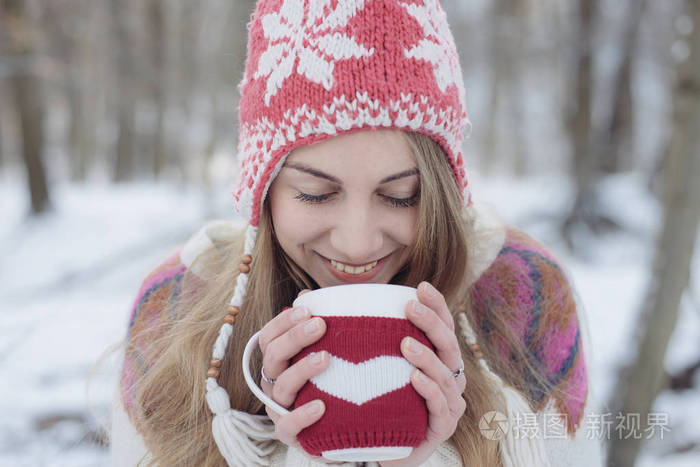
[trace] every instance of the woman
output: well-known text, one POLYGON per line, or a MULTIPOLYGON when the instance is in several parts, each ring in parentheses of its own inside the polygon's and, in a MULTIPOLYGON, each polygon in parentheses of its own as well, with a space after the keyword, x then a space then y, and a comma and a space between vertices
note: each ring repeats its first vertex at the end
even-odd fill
POLYGON ((116 401, 112 447, 116 463, 128 465, 142 458, 159 465, 316 465, 326 462, 301 451, 295 435, 324 416, 322 404, 309 403, 282 417, 258 401, 244 383, 240 366, 243 348, 249 337, 261 328, 260 353, 253 362, 264 391, 281 405, 291 407, 301 386, 330 365, 325 352, 289 365, 291 357, 325 333, 324 321, 289 305, 303 290, 355 282, 393 283, 417 287, 419 300, 406 307, 409 319, 425 332, 437 351, 402 341, 402 353, 416 367, 410 382, 426 402, 429 413, 427 437, 408 458, 379 465, 596 465, 597 444, 583 434, 587 395, 586 369, 573 294, 558 262, 543 246, 471 202, 460 148, 468 123, 457 53, 444 14, 436 0, 260 0, 250 23, 247 67, 240 89, 240 171, 234 195, 235 206, 247 225, 223 221, 208 224, 145 279, 132 311, 120 395, 116 401), (495 413, 505 414, 512 427, 523 431, 505 433, 488 429, 495 413), (532 431, 552 428, 555 420, 559 425, 556 438, 532 431))

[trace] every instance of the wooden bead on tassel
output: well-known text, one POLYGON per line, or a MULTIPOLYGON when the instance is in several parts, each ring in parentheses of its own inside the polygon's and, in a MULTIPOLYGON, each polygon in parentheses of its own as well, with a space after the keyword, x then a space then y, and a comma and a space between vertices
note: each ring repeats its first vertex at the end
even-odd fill
POLYGON ((232 315, 228 314, 226 316, 225 314, 224 321, 227 323, 232 325, 235 323, 236 317, 232 315))
POLYGON ((242 256, 241 261, 242 263, 247 265, 252 263, 252 256, 249 254, 242 256))
POLYGON ((478 359, 483 359, 484 357, 483 353, 482 353, 478 344, 470 344, 469 347, 470 349, 473 353, 475 358, 478 359))
POLYGON ((222 364, 222 361, 218 359, 211 359, 210 364, 210 366, 216 368, 220 368, 222 364))
POLYGON ((246 274, 250 272, 250 266, 246 264, 242 263, 240 264, 239 265, 239 271, 242 273, 246 274))
POLYGON ((212 367, 208 369, 207 376, 209 377, 218 378, 220 374, 220 370, 216 368, 212 367))
POLYGON ((240 308, 236 306, 232 305, 229 305, 228 311, 228 315, 229 314, 233 316, 237 316, 240 312, 240 308))

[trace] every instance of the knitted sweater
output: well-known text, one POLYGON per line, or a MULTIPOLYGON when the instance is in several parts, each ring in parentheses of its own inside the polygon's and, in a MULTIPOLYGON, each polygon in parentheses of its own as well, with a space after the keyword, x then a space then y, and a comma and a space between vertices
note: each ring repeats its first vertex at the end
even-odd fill
MULTIPOLYGON (((551 465, 593 466, 602 465, 600 442, 585 428, 586 414, 595 410, 589 393, 581 330, 573 290, 560 263, 546 248, 523 232, 502 222, 484 205, 475 205, 471 210, 474 222, 471 233, 474 241, 470 242, 468 279, 472 302, 477 318, 474 327, 479 329, 491 348, 497 349, 499 362, 489 362, 497 373, 500 365, 512 361, 525 372, 526 364, 517 360, 517 356, 502 337, 493 332, 486 310, 503 313, 515 334, 530 351, 528 358, 530 365, 542 371, 550 384, 544 387, 524 372, 522 376, 528 381, 527 396, 535 402, 537 421, 521 420, 518 427, 523 436, 542 436, 551 465)), ((111 441, 112 465, 134 465, 148 453, 134 421, 138 419, 132 396, 136 377, 148 369, 147 343, 132 340, 137 330, 162 322, 162 311, 167 303, 177 298, 185 271, 189 268, 198 275, 193 262, 199 253, 212 246, 217 235, 230 235, 234 228, 242 232, 243 225, 228 221, 216 221, 205 226, 146 277, 138 293, 131 312, 127 337, 134 345, 124 358, 120 387, 114 402, 111 441)), ((304 452, 276 441, 275 449, 268 457, 269 465, 317 466, 323 463, 313 459, 304 452)), ((461 459, 453 444, 448 440, 440 445, 423 466, 462 466, 461 459)), ((509 375, 499 373, 505 381, 509 381, 509 375)))

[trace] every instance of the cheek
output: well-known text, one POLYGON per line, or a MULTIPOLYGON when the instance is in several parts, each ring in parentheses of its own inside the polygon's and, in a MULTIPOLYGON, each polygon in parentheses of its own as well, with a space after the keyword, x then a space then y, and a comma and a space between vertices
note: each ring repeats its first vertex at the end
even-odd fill
POLYGON ((296 200, 287 200, 276 198, 272 205, 272 217, 275 230, 278 240, 285 250, 298 247, 301 244, 306 243, 314 239, 323 228, 319 218, 309 209, 305 208, 296 200))
POLYGON ((410 209, 398 216, 394 223, 394 235, 398 241, 406 245, 412 245, 415 241, 417 236, 418 214, 418 209, 410 209))

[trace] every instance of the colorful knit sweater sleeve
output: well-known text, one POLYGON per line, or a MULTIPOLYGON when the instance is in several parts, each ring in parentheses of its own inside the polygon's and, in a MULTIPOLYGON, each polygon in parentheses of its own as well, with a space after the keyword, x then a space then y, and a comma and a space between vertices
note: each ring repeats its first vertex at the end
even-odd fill
POLYGON ((135 404, 135 392, 137 379, 148 371, 154 360, 154 356, 150 354, 152 340, 158 337, 158 331, 166 328, 174 319, 162 310, 169 310, 170 315, 175 312, 169 305, 175 303, 180 293, 181 283, 187 267, 182 263, 180 248, 174 253, 148 274, 141 285, 131 309, 126 339, 127 343, 122 370, 120 387, 123 405, 130 418, 138 429, 140 424, 140 416, 135 404))
MULTIPOLYGON (((535 410, 540 413, 547 405, 550 411, 563 415, 568 436, 573 437, 584 416, 588 388, 586 368, 574 294, 565 273, 556 258, 539 243, 521 231, 511 227, 505 227, 505 239, 495 259, 474 284, 471 291, 471 299, 477 319, 475 325, 481 329, 481 334, 498 356, 494 366, 504 369, 510 363, 527 382, 525 390, 529 399, 535 402, 535 410), (544 383, 536 379, 521 355, 508 345, 503 335, 496 330, 493 316, 505 316, 511 330, 527 350, 525 357, 528 363, 545 377, 544 383)), ((511 374, 504 370, 498 372, 508 381, 512 380, 511 374)))

